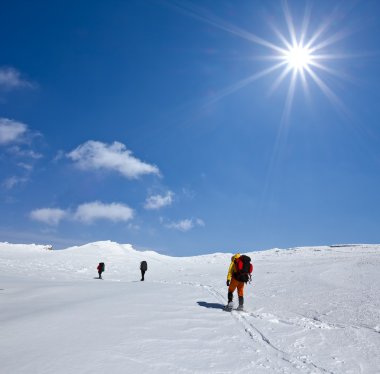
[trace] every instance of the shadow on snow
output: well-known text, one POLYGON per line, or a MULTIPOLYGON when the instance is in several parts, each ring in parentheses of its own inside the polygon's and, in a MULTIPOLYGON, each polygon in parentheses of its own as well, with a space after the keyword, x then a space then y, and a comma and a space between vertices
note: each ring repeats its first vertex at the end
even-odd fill
POLYGON ((203 301, 199 301, 196 303, 200 306, 207 308, 220 309, 224 309, 224 305, 219 303, 210 303, 203 301))

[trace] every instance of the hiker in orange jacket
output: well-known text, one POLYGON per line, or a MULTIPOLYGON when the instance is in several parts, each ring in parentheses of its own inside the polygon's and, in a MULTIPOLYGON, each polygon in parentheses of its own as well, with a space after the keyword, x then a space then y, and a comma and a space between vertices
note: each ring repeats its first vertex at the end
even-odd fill
POLYGON ((231 261, 228 272, 227 277, 226 283, 228 287, 228 303, 225 308, 228 310, 232 310, 233 304, 233 292, 237 289, 239 299, 239 303, 238 310, 243 310, 244 304, 244 286, 250 279, 253 267, 251 263, 251 259, 247 256, 238 253, 231 257, 231 261))

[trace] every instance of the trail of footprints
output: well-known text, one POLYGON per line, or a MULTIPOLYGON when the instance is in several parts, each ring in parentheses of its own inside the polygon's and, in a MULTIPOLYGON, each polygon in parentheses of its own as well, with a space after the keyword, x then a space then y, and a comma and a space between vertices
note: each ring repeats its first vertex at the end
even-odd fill
MULTIPOLYGON (((317 365, 305 358, 292 357, 293 356, 272 344, 269 338, 250 321, 250 317, 263 319, 269 316, 272 320, 280 323, 284 323, 289 325, 293 325, 293 323, 274 318, 272 315, 260 315, 250 312, 232 312, 232 316, 242 325, 246 334, 256 343, 258 343, 267 350, 271 350, 277 358, 289 364, 298 370, 301 370, 306 373, 323 373, 334 374, 334 373, 324 368, 317 365)), ((192 283, 187 284, 204 288, 220 302, 225 304, 225 297, 222 295, 210 285, 207 285, 192 283)), ((310 321, 310 324, 317 324, 321 321, 315 320, 310 321)))
MULTIPOLYGON (((252 319, 259 319, 275 325, 277 324, 297 327, 308 330, 319 329, 339 329, 352 328, 359 329, 363 328, 368 329, 376 333, 380 332, 377 328, 373 328, 366 326, 361 326, 338 323, 331 323, 320 320, 318 316, 310 317, 302 315, 288 320, 282 319, 270 313, 246 312, 237 312, 233 311, 231 314, 236 321, 241 325, 243 329, 250 339, 257 343, 269 353, 266 359, 266 365, 270 365, 274 358, 290 365, 299 372, 304 373, 322 373, 335 374, 329 370, 317 365, 307 358, 294 356, 273 344, 267 336, 259 329, 255 325, 252 319)), ((222 294, 211 285, 193 282, 181 281, 177 282, 157 281, 160 283, 183 285, 198 287, 203 288, 219 302, 222 304, 226 304, 225 295, 222 294)), ((282 372, 287 373, 285 366, 282 372)))

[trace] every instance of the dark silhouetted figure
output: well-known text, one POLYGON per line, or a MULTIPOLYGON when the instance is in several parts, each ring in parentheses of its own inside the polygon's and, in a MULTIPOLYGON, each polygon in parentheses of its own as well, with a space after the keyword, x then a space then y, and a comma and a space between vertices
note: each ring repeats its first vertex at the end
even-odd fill
POLYGON ((97 267, 99 278, 99 279, 103 279, 102 278, 101 274, 104 272, 105 268, 105 264, 102 262, 100 262, 97 267))
POLYGON ((144 281, 144 277, 146 270, 147 272, 148 266, 147 268, 147 263, 146 261, 142 261, 140 264, 141 278, 142 276, 141 281, 144 281))

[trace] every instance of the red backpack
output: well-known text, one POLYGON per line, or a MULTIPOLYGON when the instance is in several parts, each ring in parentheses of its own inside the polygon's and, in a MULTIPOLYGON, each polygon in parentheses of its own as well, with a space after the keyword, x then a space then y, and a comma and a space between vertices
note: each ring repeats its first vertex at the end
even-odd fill
POLYGON ((241 255, 239 258, 235 259, 235 267, 236 271, 234 275, 236 279, 236 280, 247 283, 249 281, 251 281, 251 274, 253 270, 253 266, 251 263, 251 259, 250 257, 245 255, 241 255))
POLYGON ((98 272, 104 272, 105 268, 105 265, 102 261, 97 267, 98 272))

